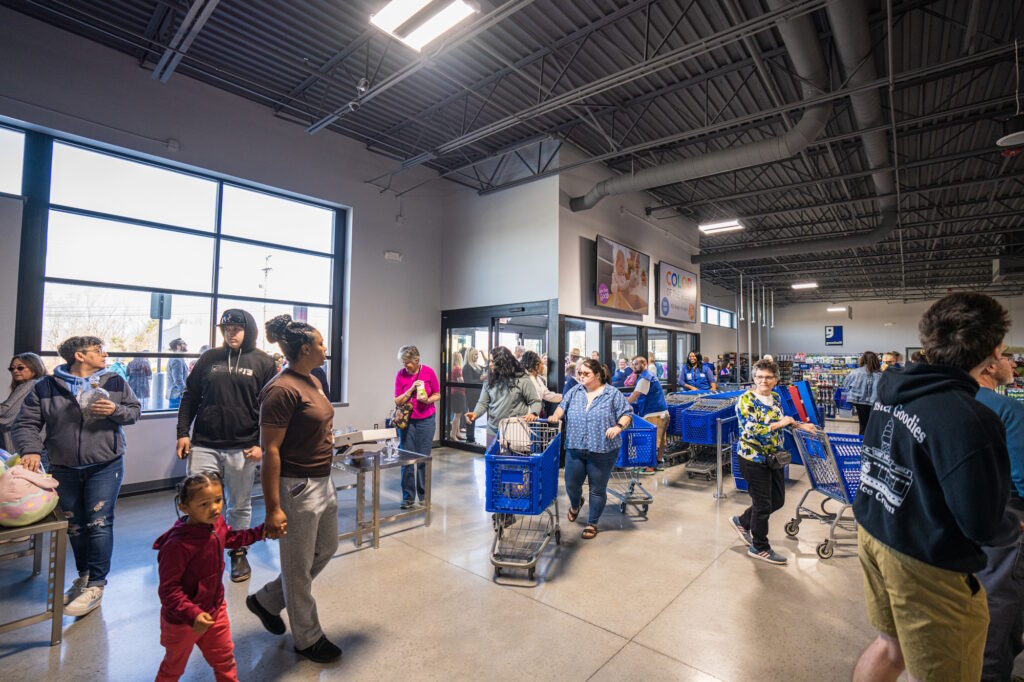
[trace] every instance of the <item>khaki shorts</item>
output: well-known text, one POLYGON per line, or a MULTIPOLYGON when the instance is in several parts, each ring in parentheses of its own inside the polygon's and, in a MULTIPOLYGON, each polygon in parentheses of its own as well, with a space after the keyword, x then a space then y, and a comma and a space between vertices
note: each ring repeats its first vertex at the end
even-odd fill
POLYGON ((667 430, 669 423, 669 416, 646 415, 644 418, 657 428, 656 441, 658 452, 658 460, 660 461, 663 457, 665 447, 667 438, 667 430))
POLYGON ((989 617, 985 590, 972 574, 952 571, 932 566, 890 548, 859 527, 858 532, 859 558, 862 566, 869 622, 880 632, 898 639, 908 672, 917 678, 931 682, 974 680, 980 679, 989 617))

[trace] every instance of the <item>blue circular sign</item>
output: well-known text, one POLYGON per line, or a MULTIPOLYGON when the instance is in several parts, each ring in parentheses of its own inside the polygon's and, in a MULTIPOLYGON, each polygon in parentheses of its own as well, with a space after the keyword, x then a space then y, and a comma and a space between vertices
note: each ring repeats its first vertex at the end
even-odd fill
POLYGON ((661 309, 662 315, 667 317, 669 315, 670 309, 669 299, 667 297, 663 297, 661 301, 661 309))

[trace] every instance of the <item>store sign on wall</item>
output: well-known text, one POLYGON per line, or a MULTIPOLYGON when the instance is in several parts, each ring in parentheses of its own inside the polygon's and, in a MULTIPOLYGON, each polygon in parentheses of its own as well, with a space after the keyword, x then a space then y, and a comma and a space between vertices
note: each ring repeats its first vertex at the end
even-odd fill
POLYGON ((825 346, 843 346, 843 327, 840 325, 829 325, 825 327, 825 346))
POLYGON ((657 293, 659 302, 658 307, 658 312, 662 318, 677 320, 687 322, 695 322, 697 318, 698 307, 697 294, 697 276, 693 273, 681 269, 662 261, 658 265, 658 282, 657 293))

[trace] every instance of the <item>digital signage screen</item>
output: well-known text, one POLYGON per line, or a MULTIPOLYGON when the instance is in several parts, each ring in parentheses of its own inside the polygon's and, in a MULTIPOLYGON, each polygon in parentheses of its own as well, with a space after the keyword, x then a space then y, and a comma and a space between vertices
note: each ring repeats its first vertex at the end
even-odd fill
POLYGON ((649 309, 649 290, 650 256, 598 235, 596 239, 597 252, 596 275, 596 303, 600 306, 632 313, 646 314, 649 309))
POLYGON ((658 264, 657 294, 658 298, 657 312, 661 318, 687 322, 696 322, 698 311, 697 284, 697 276, 693 273, 674 266, 661 260, 658 264))

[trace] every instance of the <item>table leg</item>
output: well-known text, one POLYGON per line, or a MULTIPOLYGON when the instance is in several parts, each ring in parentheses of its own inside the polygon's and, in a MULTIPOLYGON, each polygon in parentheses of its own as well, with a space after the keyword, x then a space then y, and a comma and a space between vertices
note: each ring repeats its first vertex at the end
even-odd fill
POLYGON ((51 637, 51 647, 60 644, 62 640, 63 598, 65 574, 66 552, 66 529, 61 529, 50 533, 50 551, 48 573, 47 597, 49 602, 47 606, 52 612, 51 637))
POLYGON ((361 547, 363 534, 364 513, 365 493, 365 475, 361 470, 357 475, 356 515, 357 526, 356 543, 356 547, 361 547))
POLYGON ((39 534, 30 536, 30 542, 33 553, 33 576, 40 575, 41 571, 43 549, 42 534, 39 534))
POLYGON ((431 494, 432 458, 428 457, 426 460, 425 475, 425 497, 424 501, 425 507, 425 526, 429 528, 431 521, 431 494))
POLYGON ((373 458, 374 463, 372 484, 373 488, 372 495, 372 509, 373 545, 375 549, 379 548, 380 526, 380 476, 381 472, 380 465, 380 457, 378 455, 373 458))

